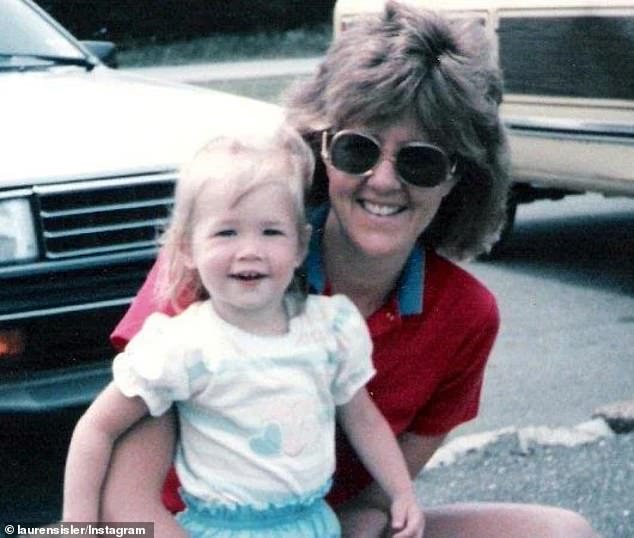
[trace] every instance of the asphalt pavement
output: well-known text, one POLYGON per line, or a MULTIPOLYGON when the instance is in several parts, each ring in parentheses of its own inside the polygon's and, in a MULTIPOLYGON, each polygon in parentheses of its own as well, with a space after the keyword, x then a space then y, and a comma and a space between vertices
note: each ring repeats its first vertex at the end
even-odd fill
MULTIPOLYGON (((507 428, 498 431, 459 436, 450 440, 439 452, 431 464, 417 479, 417 488, 422 502, 428 505, 472 501, 521 502, 546 504, 572 509, 587 517, 597 532, 606 538, 634 538, 634 422, 634 403, 628 401, 625 406, 628 414, 617 435, 603 418, 588 417, 588 422, 567 428, 531 427, 519 429, 507 428)), ((128 71, 150 77, 195 84, 227 79, 302 75, 312 72, 319 58, 295 60, 255 61, 221 64, 200 64, 187 66, 132 69, 128 71)))
POLYGON ((517 430, 509 429, 455 438, 440 450, 432 464, 421 473, 416 482, 418 494, 425 506, 461 502, 511 502, 544 504, 571 509, 584 515, 600 535, 606 538, 634 538, 634 433, 615 434, 603 419, 596 419, 572 428, 557 428, 539 427, 517 430))

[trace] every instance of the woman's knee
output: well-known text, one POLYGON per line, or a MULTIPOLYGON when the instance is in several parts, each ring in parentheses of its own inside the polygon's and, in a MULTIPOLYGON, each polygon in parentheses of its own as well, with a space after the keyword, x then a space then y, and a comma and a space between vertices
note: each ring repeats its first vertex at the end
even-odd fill
POLYGON ((553 537, 596 538, 599 536, 593 529, 589 521, 580 514, 571 510, 560 508, 550 508, 552 513, 549 519, 553 528, 553 537))
POLYGON ((571 510, 555 507, 538 505, 507 503, 467 503, 431 508, 426 511, 426 537, 449 537, 492 538, 496 537, 533 538, 537 536, 541 538, 597 538, 598 536, 593 530, 589 522, 581 515, 571 510))

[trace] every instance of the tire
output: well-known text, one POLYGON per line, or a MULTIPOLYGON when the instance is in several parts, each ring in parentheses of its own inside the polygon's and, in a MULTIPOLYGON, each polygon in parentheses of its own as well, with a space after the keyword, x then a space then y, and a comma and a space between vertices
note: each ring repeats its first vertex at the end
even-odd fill
POLYGON ((479 259, 484 260, 493 260, 501 258, 503 256, 513 231, 518 204, 517 197, 511 192, 507 200, 506 211, 506 217, 498 241, 494 244, 489 252, 480 256, 479 259))

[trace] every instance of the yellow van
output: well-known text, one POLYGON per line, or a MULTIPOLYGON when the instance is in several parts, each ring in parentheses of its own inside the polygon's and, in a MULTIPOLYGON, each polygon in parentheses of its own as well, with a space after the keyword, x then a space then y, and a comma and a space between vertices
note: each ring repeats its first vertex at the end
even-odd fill
MULTIPOLYGON (((437 0, 406 0, 422 8, 441 11, 451 18, 462 19, 469 17, 481 21, 494 44, 495 53, 503 71, 505 86, 502 114, 509 131, 512 156, 513 192, 510 215, 510 225, 514 216, 515 204, 543 198, 558 198, 578 192, 593 191, 609 195, 634 196, 634 0, 628 0, 437 0)), ((338 0, 334 12, 335 35, 343 31, 361 17, 383 8, 383 0, 338 0)))

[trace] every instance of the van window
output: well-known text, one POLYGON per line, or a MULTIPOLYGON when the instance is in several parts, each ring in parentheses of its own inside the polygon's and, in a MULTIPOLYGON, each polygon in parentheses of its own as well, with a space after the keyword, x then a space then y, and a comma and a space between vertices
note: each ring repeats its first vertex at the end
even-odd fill
POLYGON ((630 16, 595 16, 511 17, 501 15, 499 22, 499 56, 504 75, 506 92, 515 94, 627 100, 634 99, 634 18, 630 16))

